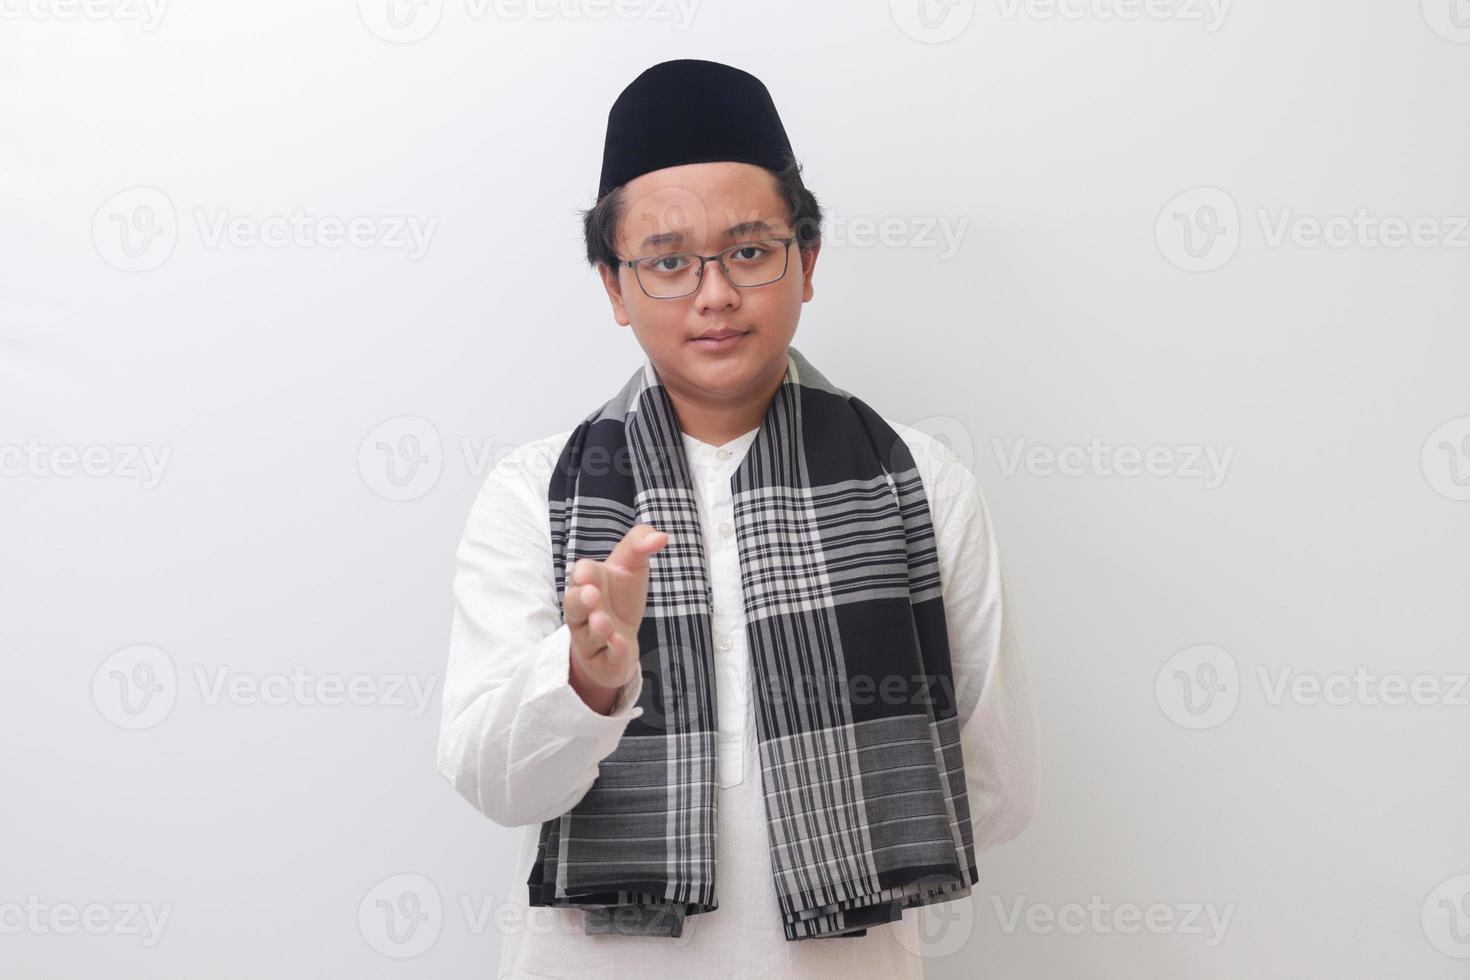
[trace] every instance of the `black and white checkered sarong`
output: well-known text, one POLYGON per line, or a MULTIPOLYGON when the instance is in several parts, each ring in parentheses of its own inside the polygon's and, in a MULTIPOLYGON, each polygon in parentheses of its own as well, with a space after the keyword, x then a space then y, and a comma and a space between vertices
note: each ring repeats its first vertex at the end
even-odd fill
MULTIPOLYGON (((731 480, 772 871, 787 939, 864 935, 867 927, 899 919, 904 908, 966 897, 977 875, 934 534, 927 499, 913 458, 899 435, 865 402, 833 386, 792 346, 787 369, 748 453, 731 480)), ((680 936, 685 916, 716 910, 717 724, 710 599, 700 520, 674 407, 647 359, 617 395, 575 428, 554 469, 548 492, 558 600, 564 596, 566 569, 581 556, 602 560, 637 522, 668 532, 669 542, 650 558, 649 597, 639 631, 643 714, 630 722, 590 789, 572 810, 543 824, 529 884, 531 905, 585 908, 585 931, 680 936)))

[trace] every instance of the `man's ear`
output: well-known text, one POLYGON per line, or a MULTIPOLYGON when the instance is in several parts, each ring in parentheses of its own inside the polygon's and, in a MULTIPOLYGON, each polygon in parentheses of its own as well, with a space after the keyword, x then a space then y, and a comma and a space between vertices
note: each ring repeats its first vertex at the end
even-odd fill
POLYGON ((621 325, 626 326, 630 325, 630 319, 624 306, 618 270, 608 267, 606 263, 598 263, 597 268, 612 306, 616 321, 621 325))
POLYGON ((803 302, 811 301, 813 294, 813 275, 817 257, 821 246, 819 242, 809 248, 800 251, 802 265, 803 283, 803 302))

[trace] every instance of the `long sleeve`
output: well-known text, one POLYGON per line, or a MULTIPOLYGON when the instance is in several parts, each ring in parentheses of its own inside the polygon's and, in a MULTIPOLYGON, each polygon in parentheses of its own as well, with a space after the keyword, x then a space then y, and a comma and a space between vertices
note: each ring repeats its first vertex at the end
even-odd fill
POLYGON ((581 800, 598 776, 598 763, 614 751, 628 722, 644 711, 635 706, 643 685, 639 674, 621 689, 611 715, 601 715, 590 708, 569 684, 570 628, 562 622, 556 598, 547 505, 524 446, 504 457, 486 478, 473 505, 458 549, 453 587, 454 609, 436 768, 462 796, 494 822, 507 826, 533 825, 567 812, 581 800))
POLYGON ((1015 837, 1032 821, 1037 805, 1037 720, 1026 662, 1017 644, 1013 612, 1007 592, 999 547, 978 481, 961 460, 939 442, 933 443, 936 540, 942 564, 943 593, 966 772, 967 794, 976 853, 1015 837))

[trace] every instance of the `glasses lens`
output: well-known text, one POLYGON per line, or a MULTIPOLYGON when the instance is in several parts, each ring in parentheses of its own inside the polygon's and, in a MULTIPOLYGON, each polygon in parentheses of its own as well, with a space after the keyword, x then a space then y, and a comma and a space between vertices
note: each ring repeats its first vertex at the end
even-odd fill
POLYGON ((744 287, 766 284, 782 278, 786 268, 787 252, 786 244, 778 240, 761 240, 741 243, 725 253, 725 263, 733 284, 744 287))
POLYGON ((635 268, 641 286, 653 297, 668 298, 680 296, 694 291, 698 285, 700 263, 698 257, 691 254, 680 253, 656 256, 639 262, 635 268))

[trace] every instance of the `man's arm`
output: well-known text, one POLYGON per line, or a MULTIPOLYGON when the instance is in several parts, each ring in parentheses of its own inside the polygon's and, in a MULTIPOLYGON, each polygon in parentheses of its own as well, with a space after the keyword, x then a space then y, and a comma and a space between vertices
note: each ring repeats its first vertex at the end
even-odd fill
POLYGON ((598 763, 615 749, 628 722, 643 713, 635 705, 642 688, 641 673, 622 687, 609 715, 594 711, 571 686, 571 629, 563 623, 557 606, 546 501, 535 490, 545 485, 528 467, 535 459, 522 448, 508 455, 486 478, 472 508, 456 556, 454 607, 436 768, 475 808, 505 827, 535 824, 567 812, 581 800, 598 776, 598 763))
POLYGON ((968 467, 940 442, 931 442, 932 491, 930 495, 937 545, 967 785, 967 796, 976 853, 1014 838, 1030 823, 1036 810, 1038 727, 1027 665, 1017 643, 1013 611, 1008 597, 999 546, 978 481, 968 467))

